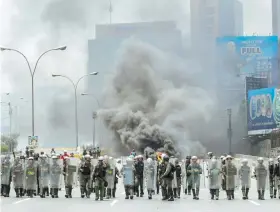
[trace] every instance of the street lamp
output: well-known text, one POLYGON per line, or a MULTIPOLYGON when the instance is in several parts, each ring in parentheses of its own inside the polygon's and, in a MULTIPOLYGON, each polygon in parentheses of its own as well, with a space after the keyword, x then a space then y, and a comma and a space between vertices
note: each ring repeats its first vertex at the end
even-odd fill
POLYGON ((229 154, 232 154, 232 123, 231 119, 232 113, 232 109, 227 109, 228 119, 228 123, 229 121, 228 126, 228 131, 229 147, 229 154))
POLYGON ((63 47, 53 48, 48 50, 42 53, 38 58, 35 64, 33 71, 30 64, 27 58, 21 51, 14 49, 10 48, 0 47, 0 50, 3 51, 12 51, 16 52, 22 56, 23 56, 28 66, 31 77, 32 95, 32 136, 36 135, 35 134, 34 130, 35 131, 34 111, 34 76, 39 62, 42 57, 48 53, 52 51, 56 51, 60 50, 62 51, 66 50, 67 46, 61 46, 63 47))
MULTIPOLYGON (((95 147, 96 127, 96 122, 95 122, 98 117, 96 110, 95 112, 94 110, 92 114, 93 124, 93 147, 95 147)), ((98 100, 93 94, 83 93, 80 95, 85 96, 91 96, 95 99, 96 103, 97 101, 98 109, 100 109, 100 104, 98 100)))
POLYGON ((85 77, 94 75, 98 75, 98 72, 94 72, 84 75, 78 79, 76 83, 70 78, 68 76, 57 74, 52 74, 52 77, 61 77, 65 78, 69 80, 73 86, 74 90, 75 104, 75 120, 76 136, 76 148, 78 148, 79 144, 78 126, 78 119, 77 102, 77 89, 78 85, 82 78, 83 79, 85 77))

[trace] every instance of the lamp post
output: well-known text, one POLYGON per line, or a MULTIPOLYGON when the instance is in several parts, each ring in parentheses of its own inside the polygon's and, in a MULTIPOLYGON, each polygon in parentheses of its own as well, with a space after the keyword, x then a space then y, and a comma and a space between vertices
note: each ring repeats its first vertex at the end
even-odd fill
POLYGON ((228 122, 229 120, 228 127, 228 131, 227 135, 228 133, 229 145, 229 154, 232 154, 232 124, 231 119, 232 113, 232 109, 227 109, 228 117, 228 122))
POLYGON ((62 50, 60 51, 66 50, 66 48, 68 47, 65 46, 61 47, 50 49, 42 53, 38 58, 35 64, 33 71, 30 64, 27 58, 21 51, 14 49, 10 48, 0 47, 0 50, 3 51, 12 51, 16 52, 22 56, 23 56, 28 66, 31 77, 32 96, 32 136, 36 135, 35 134, 35 129, 34 112, 34 76, 39 62, 43 56, 52 51, 62 50))
MULTIPOLYGON (((95 140, 96 130, 96 119, 98 118, 97 113, 95 110, 92 114, 93 122, 93 147, 95 147, 95 142, 96 144, 95 140)), ((100 104, 98 100, 93 94, 83 93, 80 95, 85 96, 92 96, 95 100, 97 103, 99 110, 100 108, 100 104)))
MULTIPOLYGON (((10 140, 12 139, 12 107, 10 102, 0 102, 2 104, 6 104, 9 108, 9 136, 10 140)), ((10 141, 9 147, 8 146, 10 152, 12 149, 12 145, 10 141)))
POLYGON ((52 74, 52 77, 61 77, 65 78, 69 80, 73 86, 74 90, 75 106, 75 123, 76 139, 76 148, 78 148, 79 144, 78 126, 78 119, 77 102, 77 89, 78 85, 82 78, 83 79, 85 77, 89 76, 96 75, 99 73, 97 72, 92 72, 92 73, 84 75, 78 79, 76 83, 70 78, 69 77, 64 75, 52 74))

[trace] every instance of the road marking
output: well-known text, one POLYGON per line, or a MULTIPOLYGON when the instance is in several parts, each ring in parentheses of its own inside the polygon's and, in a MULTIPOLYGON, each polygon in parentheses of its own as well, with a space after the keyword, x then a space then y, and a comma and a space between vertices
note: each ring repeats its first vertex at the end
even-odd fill
POLYGON ((249 202, 255 205, 260 206, 260 204, 254 201, 250 200, 248 200, 249 202))
POLYGON ((110 203, 111 207, 112 207, 119 201, 117 200, 112 200, 114 201, 110 203))
POLYGON ((14 204, 18 204, 22 202, 30 200, 30 198, 25 198, 27 199, 20 200, 13 203, 14 204))

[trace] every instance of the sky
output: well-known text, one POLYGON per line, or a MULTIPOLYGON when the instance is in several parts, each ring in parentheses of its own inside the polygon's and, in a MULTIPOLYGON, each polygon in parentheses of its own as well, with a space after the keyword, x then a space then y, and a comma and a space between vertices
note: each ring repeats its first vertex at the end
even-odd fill
MULTIPOLYGON (((108 1, 102 0, 46 0, 42 1, 26 0, 0 0, 0 12, 1 16, 0 29, 1 46, 9 47, 18 49, 25 53, 33 68, 40 53, 48 49, 60 46, 67 45, 67 50, 51 52, 40 61, 35 77, 35 114, 36 132, 39 136, 39 142, 46 146, 56 145, 63 146, 73 146, 73 136, 69 136, 69 132, 74 132, 73 124, 63 120, 56 120, 56 110, 66 117, 73 116, 73 108, 69 107, 73 104, 73 89, 67 80, 61 79, 52 79, 51 74, 55 73, 64 74, 76 80, 87 71, 87 40, 94 38, 94 25, 109 23, 108 1), (57 126, 50 126, 55 122, 57 126), (66 103, 62 104, 65 99, 66 103)), ((20 147, 24 146, 31 131, 31 113, 30 76, 25 62, 21 56, 12 52, 2 52, 0 57, 1 65, 1 101, 11 101, 13 105, 17 105, 17 114, 13 119, 13 131, 20 132, 20 147), (8 92, 9 96, 4 94, 8 92)), ((169 20, 176 20, 179 27, 185 34, 189 34, 189 2, 184 0, 112 0, 113 8, 112 23, 146 21, 169 20)), ((256 32, 260 35, 268 35, 271 31, 271 0, 242 0, 244 8, 244 32, 249 35, 256 32)), ((81 111, 80 118, 80 139, 85 142, 92 138, 90 114, 93 107, 96 111, 96 105, 81 111)), ((3 106, 1 110, 1 126, 8 127, 7 109, 3 106)), ((80 110, 87 104, 88 99, 79 97, 80 110)), ((80 81, 79 90, 80 94, 85 91, 84 81, 80 81)), ((105 76, 95 76, 93 81, 105 76)))

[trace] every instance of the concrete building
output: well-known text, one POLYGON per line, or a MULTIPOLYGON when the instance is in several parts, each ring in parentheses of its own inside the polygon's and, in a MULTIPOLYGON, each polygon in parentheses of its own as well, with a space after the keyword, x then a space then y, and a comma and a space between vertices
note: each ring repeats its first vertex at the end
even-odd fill
POLYGON ((142 41, 150 44, 160 49, 165 52, 173 53, 179 55, 183 54, 181 31, 176 28, 176 24, 173 22, 166 21, 164 22, 151 22, 135 23, 119 24, 101 25, 97 25, 95 30, 96 38, 88 41, 88 72, 98 71, 102 77, 100 77, 98 81, 91 85, 92 79, 89 78, 89 84, 88 88, 91 93, 95 92, 97 87, 100 93, 100 88, 103 88, 104 82, 104 75, 106 75, 112 71, 116 62, 118 51, 122 45, 125 40, 131 37, 138 39, 142 41))
POLYGON ((280 36, 280 1, 278 0, 272 0, 272 25, 273 35, 280 36))
POLYGON ((191 22, 191 37, 192 45, 195 45, 195 49, 201 50, 205 50, 205 45, 215 45, 215 41, 217 37, 228 36, 243 35, 243 7, 241 3, 237 0, 190 0, 191 22))

